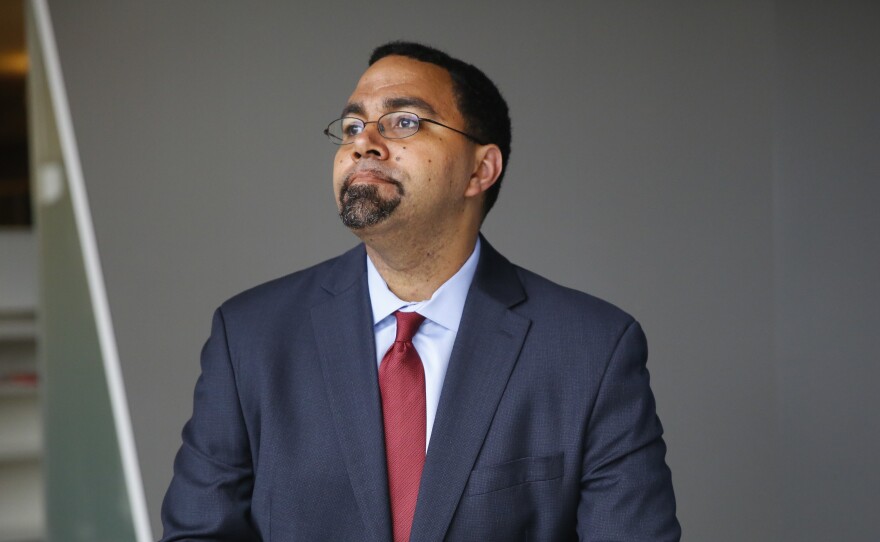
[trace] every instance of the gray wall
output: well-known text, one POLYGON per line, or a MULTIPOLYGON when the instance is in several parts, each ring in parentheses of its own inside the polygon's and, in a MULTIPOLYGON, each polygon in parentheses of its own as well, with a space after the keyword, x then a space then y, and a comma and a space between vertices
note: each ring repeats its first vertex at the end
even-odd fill
POLYGON ((782 481, 786 491, 784 518, 798 518, 789 524, 792 540, 880 540, 877 509, 880 498, 880 400, 876 389, 880 378, 880 286, 880 100, 880 5, 876 2, 848 2, 848 9, 815 3, 805 10, 798 1, 780 2, 778 43, 777 118, 774 188, 775 289, 775 339, 783 464, 782 481))
POLYGON ((483 231, 511 259, 560 282, 609 299, 638 316, 650 338, 653 385, 665 431, 687 541, 872 540, 880 535, 868 512, 880 486, 876 414, 880 402, 868 387, 876 380, 877 270, 877 105, 878 7, 867 2, 824 3, 749 1, 522 3, 412 3, 176 2, 123 5, 111 1, 50 1, 107 283, 146 488, 157 534, 159 509, 198 371, 198 356, 214 306, 241 289, 332 256, 357 242, 335 218, 330 183, 332 149, 320 133, 351 91, 373 46, 397 37, 423 40, 480 65, 504 90, 514 118, 514 151, 500 200, 483 231))

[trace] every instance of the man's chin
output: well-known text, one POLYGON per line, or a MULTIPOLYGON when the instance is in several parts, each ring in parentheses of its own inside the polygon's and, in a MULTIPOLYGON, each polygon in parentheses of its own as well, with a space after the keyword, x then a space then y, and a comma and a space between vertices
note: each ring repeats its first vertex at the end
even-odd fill
POLYGON ((343 220, 343 224, 354 233, 358 235, 364 234, 374 229, 378 226, 380 226, 383 220, 373 222, 353 221, 349 221, 343 220))
POLYGON ((367 190, 346 194, 342 202, 339 215, 344 225, 350 229, 356 231, 364 230, 383 223, 389 218, 400 203, 400 198, 388 199, 381 199, 377 197, 376 190, 367 190))
POLYGON ((357 209, 345 205, 339 215, 344 225, 355 232, 369 230, 386 222, 392 215, 394 209, 357 209))

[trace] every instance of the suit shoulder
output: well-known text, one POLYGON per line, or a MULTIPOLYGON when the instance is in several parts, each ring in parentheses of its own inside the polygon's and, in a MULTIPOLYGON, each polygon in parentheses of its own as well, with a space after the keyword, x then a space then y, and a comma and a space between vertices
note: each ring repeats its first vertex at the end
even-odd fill
POLYGON ((533 311, 558 314, 562 318, 574 318, 582 322, 588 321, 609 329, 623 330, 635 321, 634 317, 617 306, 605 300, 584 292, 558 284, 542 276, 521 267, 515 266, 517 274, 527 294, 526 305, 533 311))
POLYGON ((231 297, 221 304, 221 310, 225 315, 234 314, 250 314, 256 312, 272 312, 272 307, 311 306, 321 299, 323 295, 322 280, 344 255, 332 258, 312 266, 257 285, 241 292, 231 297))

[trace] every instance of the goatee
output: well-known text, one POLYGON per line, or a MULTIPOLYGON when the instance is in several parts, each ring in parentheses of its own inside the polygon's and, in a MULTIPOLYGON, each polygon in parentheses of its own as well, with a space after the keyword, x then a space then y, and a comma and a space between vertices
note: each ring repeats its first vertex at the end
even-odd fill
POLYGON ((357 184, 350 186, 349 182, 344 183, 339 196, 341 207, 339 215, 344 225, 351 229, 357 230, 379 223, 391 215, 400 203, 403 192, 402 186, 398 181, 390 181, 396 188, 396 195, 390 198, 385 198, 380 195, 378 186, 374 184, 357 184))

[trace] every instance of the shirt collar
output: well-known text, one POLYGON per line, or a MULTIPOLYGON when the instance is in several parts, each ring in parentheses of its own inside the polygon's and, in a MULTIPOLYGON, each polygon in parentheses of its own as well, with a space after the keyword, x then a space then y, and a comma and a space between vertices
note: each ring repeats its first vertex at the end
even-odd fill
POLYGON ((417 311, 428 319, 453 332, 457 332, 469 288, 474 277, 480 253, 480 240, 478 236, 473 252, 459 270, 436 290, 430 299, 417 302, 409 302, 401 300, 389 288, 367 255, 368 283, 374 326, 398 310, 417 311))

